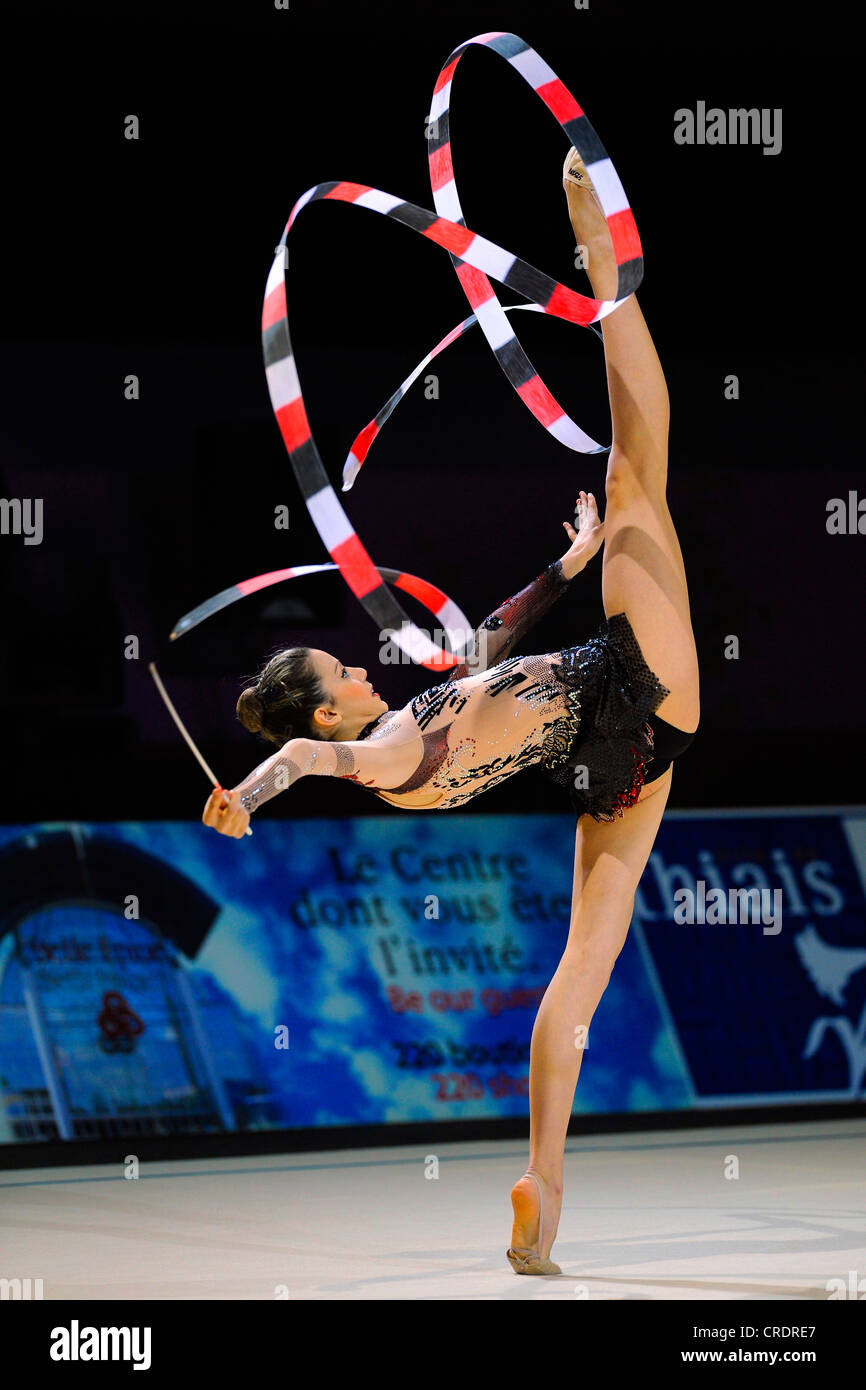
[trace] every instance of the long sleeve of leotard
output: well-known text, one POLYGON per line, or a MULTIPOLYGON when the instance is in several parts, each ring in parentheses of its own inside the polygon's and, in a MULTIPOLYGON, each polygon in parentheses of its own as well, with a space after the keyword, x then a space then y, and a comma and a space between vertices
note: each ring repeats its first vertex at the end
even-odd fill
POLYGON ((484 671, 506 659, 528 630, 544 616, 556 600, 564 594, 570 582, 563 573, 561 561, 557 560, 515 595, 507 599, 488 616, 475 631, 472 648, 464 661, 449 672, 449 679, 457 680, 484 671))
POLYGON ((386 727, 377 740, 324 741, 307 738, 294 738, 258 766, 233 791, 240 792, 241 805, 250 813, 263 803, 292 785, 303 776, 316 775, 346 778, 385 789, 400 785, 416 770, 423 756, 423 742, 419 730, 396 727, 392 730, 386 727))

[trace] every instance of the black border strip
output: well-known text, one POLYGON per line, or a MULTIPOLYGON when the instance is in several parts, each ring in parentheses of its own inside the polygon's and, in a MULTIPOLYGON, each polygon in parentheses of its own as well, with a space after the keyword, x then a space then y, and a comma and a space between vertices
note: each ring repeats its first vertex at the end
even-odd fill
MULTIPOLYGON (((528 1141, 529 1116, 497 1119, 413 1122, 400 1124, 324 1127, 265 1131, 163 1136, 121 1135, 106 1139, 0 1144, 0 1170, 108 1164, 118 1166, 131 1151, 142 1161, 195 1160, 281 1153, 290 1154, 403 1146, 413 1144, 428 1147, 437 1143, 502 1140, 528 1141)), ((839 1102, 664 1111, 620 1112, 571 1116, 568 1138, 593 1134, 728 1127, 734 1124, 748 1125, 866 1119, 866 1100, 839 1102)))

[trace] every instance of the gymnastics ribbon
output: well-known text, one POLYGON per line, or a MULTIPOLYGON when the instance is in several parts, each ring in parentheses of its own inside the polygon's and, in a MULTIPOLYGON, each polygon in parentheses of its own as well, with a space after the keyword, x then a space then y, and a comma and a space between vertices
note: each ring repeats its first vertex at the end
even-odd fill
POLYGON ((319 200, 347 202, 396 220, 447 250, 474 314, 445 336, 355 440, 344 467, 343 490, 349 490, 381 425, 425 364, 477 321, 503 371, 527 409, 554 438, 572 450, 589 454, 604 451, 562 409, 533 367, 512 328, 487 275, 533 302, 529 307, 585 327, 609 315, 637 290, 643 275, 642 250, 636 224, 620 180, 598 136, 579 104, 542 58, 517 35, 495 31, 469 39, 453 51, 437 78, 428 119, 430 176, 436 213, 364 184, 341 181, 321 183, 307 190, 293 205, 267 279, 262 317, 263 354, 271 405, 308 511, 324 544, 349 587, 381 630, 414 660, 434 671, 452 668, 462 658, 434 643, 410 620, 373 563, 328 480, 307 417, 289 334, 286 279, 288 236, 301 210, 319 200), (504 58, 541 99, 583 159, 606 218, 618 270, 617 298, 603 301, 580 295, 465 226, 451 159, 449 102, 454 72, 463 53, 473 44, 484 46, 504 58))
POLYGON ((463 660, 472 639, 464 614, 442 591, 416 576, 374 565, 329 482, 308 422, 289 333, 286 282, 288 234, 303 207, 320 200, 347 202, 392 218, 446 249, 473 312, 440 340, 354 440, 343 468, 343 492, 350 490, 374 440, 402 397, 430 361, 477 323, 507 378, 530 413, 564 446, 581 453, 601 453, 611 446, 596 443, 563 410, 535 370, 506 317, 516 309, 545 313, 588 328, 615 310, 638 289, 643 273, 642 249, 635 221, 616 170, 582 108, 544 60, 517 35, 496 31, 471 38, 452 52, 437 78, 428 119, 428 160, 435 213, 367 185, 339 181, 313 185, 293 205, 268 275, 262 315, 263 354, 271 405, 308 511, 334 564, 302 566, 270 572, 227 588, 180 619, 171 634, 172 640, 240 597, 283 580, 336 568, 373 619, 409 657, 431 670, 447 670, 463 660), (618 270, 617 298, 602 301, 579 294, 466 227, 456 187, 451 156, 450 88, 460 57, 476 43, 505 59, 543 102, 582 157, 605 214, 618 270), (411 594, 437 618, 453 649, 446 651, 415 626, 387 586, 389 582, 411 594), (529 304, 502 306, 487 276, 530 299, 529 304))
MULTIPOLYGON (((399 402, 424 369, 438 354, 479 321, 474 313, 452 330, 436 345, 401 384, 373 419, 355 438, 344 465, 342 491, 349 491, 375 439, 399 402)), ((544 312, 542 306, 535 304, 502 306, 504 313, 520 310, 544 312)), ((611 446, 599 446, 587 452, 604 452, 611 446)), ((602 337, 601 331, 592 325, 588 325, 597 336, 602 337)))
MULTIPOLYGON (((437 617, 453 651, 466 649, 473 635, 467 618, 458 605, 441 590, 426 581, 407 572, 379 566, 378 571, 383 580, 410 594, 437 617)), ((268 572, 224 589, 183 616, 176 624, 170 635, 170 640, 174 640, 217 612, 243 597, 280 582, 313 574, 337 570, 339 566, 332 564, 305 565, 268 572)))

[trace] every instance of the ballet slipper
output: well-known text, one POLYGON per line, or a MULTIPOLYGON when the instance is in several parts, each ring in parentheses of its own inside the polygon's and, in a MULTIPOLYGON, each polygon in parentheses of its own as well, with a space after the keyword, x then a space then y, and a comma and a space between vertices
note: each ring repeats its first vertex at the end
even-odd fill
POLYGON ((516 1224, 530 1225, 535 1214, 531 1196, 522 1185, 528 1177, 534 1181, 538 1194, 538 1232, 537 1245, 535 1249, 509 1247, 505 1254, 516 1274, 531 1275, 556 1275, 563 1274, 561 1268, 547 1257, 541 1257, 539 1253, 542 1243, 544 1209, 542 1187, 537 1176, 531 1170, 511 1189, 511 1199, 516 1224))
POLYGON ((595 195, 596 191, 588 174, 586 166, 576 147, 572 146, 565 159, 563 167, 563 187, 569 183, 582 188, 589 188, 595 195))

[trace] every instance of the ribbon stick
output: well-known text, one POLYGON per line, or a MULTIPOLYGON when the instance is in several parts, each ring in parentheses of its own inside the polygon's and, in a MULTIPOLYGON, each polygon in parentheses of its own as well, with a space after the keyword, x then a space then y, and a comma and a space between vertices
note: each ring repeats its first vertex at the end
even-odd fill
MULTIPOLYGON (((215 788, 222 787, 199 751, 180 718, 166 690, 153 662, 148 667, 159 692, 171 716, 191 750, 215 788)), ((252 828, 247 825, 246 834, 252 835, 252 828)))

